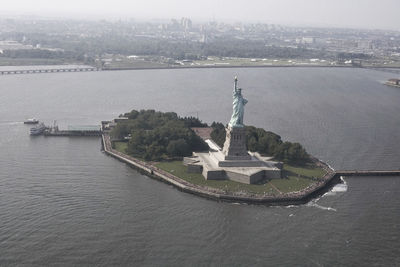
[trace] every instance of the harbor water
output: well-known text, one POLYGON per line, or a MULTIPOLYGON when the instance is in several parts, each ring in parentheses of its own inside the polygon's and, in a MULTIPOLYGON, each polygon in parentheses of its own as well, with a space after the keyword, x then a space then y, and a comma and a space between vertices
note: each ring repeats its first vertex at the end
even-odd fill
POLYGON ((95 125, 132 109, 152 109, 177 112, 180 116, 198 116, 205 122, 229 122, 232 106, 233 77, 237 74, 244 98, 250 100, 245 109, 244 123, 277 132, 283 139, 303 144, 310 153, 339 170, 396 170, 400 168, 400 89, 382 84, 394 74, 365 69, 327 68, 243 68, 239 69, 197 69, 25 74, 0 76, 0 123, 0 266, 184 266, 188 265, 213 266, 400 266, 400 177, 344 177, 342 183, 329 192, 305 205, 281 207, 216 202, 181 192, 171 186, 151 179, 101 152, 100 137, 50 137, 29 135, 30 126, 22 123, 33 116, 50 125, 56 120, 61 129, 71 125, 95 125))

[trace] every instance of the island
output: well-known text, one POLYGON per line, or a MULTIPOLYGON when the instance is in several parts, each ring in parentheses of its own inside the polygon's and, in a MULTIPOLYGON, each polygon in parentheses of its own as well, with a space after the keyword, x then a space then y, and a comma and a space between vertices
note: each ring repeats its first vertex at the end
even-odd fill
POLYGON ((173 112, 163 112, 152 110, 135 110, 121 115, 112 121, 102 121, 104 152, 142 171, 148 175, 173 185, 183 191, 213 199, 229 201, 252 203, 279 204, 299 204, 304 203, 333 185, 339 179, 333 170, 326 164, 308 154, 301 144, 283 141, 279 135, 253 126, 244 125, 244 108, 248 101, 242 96, 242 89, 237 87, 238 81, 235 76, 233 94, 233 109, 231 119, 226 126, 219 122, 214 122, 210 125, 194 117, 181 117, 173 112))

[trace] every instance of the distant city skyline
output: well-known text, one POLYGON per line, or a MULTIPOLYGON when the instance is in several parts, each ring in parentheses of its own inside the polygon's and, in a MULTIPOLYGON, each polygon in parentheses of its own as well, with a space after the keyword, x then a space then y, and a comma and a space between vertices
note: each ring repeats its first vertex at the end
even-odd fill
POLYGON ((31 15, 57 17, 123 19, 133 18, 138 19, 164 19, 186 17, 199 21, 211 20, 233 22, 253 22, 283 24, 297 26, 334 27, 357 28, 384 29, 400 30, 400 0, 367 0, 359 1, 337 0, 238 0, 231 1, 225 0, 209 0, 195 1, 173 0, 164 1, 160 0, 133 1, 119 0, 87 0, 83 1, 73 0, 3 0, 0 9, 0 15, 31 15))

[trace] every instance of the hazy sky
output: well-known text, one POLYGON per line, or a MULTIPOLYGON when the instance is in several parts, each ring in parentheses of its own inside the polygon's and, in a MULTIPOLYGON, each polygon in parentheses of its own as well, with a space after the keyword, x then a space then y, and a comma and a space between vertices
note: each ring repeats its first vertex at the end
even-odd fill
POLYGON ((392 29, 400 29, 400 0, 195 0, 102 0, 1 0, 0 13, 27 14, 53 16, 65 16, 83 17, 87 15, 91 17, 122 18, 135 17, 139 19, 150 18, 172 18, 189 17, 195 20, 209 20, 214 19, 218 21, 228 20, 233 21, 246 21, 301 25, 352 27, 392 29))

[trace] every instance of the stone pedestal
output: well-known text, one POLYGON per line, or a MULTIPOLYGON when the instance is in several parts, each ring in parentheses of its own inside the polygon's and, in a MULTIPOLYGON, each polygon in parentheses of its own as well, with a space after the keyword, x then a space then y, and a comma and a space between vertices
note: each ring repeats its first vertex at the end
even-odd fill
POLYGON ((246 137, 245 128, 243 127, 232 127, 228 126, 226 129, 226 138, 222 152, 223 152, 226 161, 227 160, 251 160, 251 156, 248 154, 246 146, 246 137))

